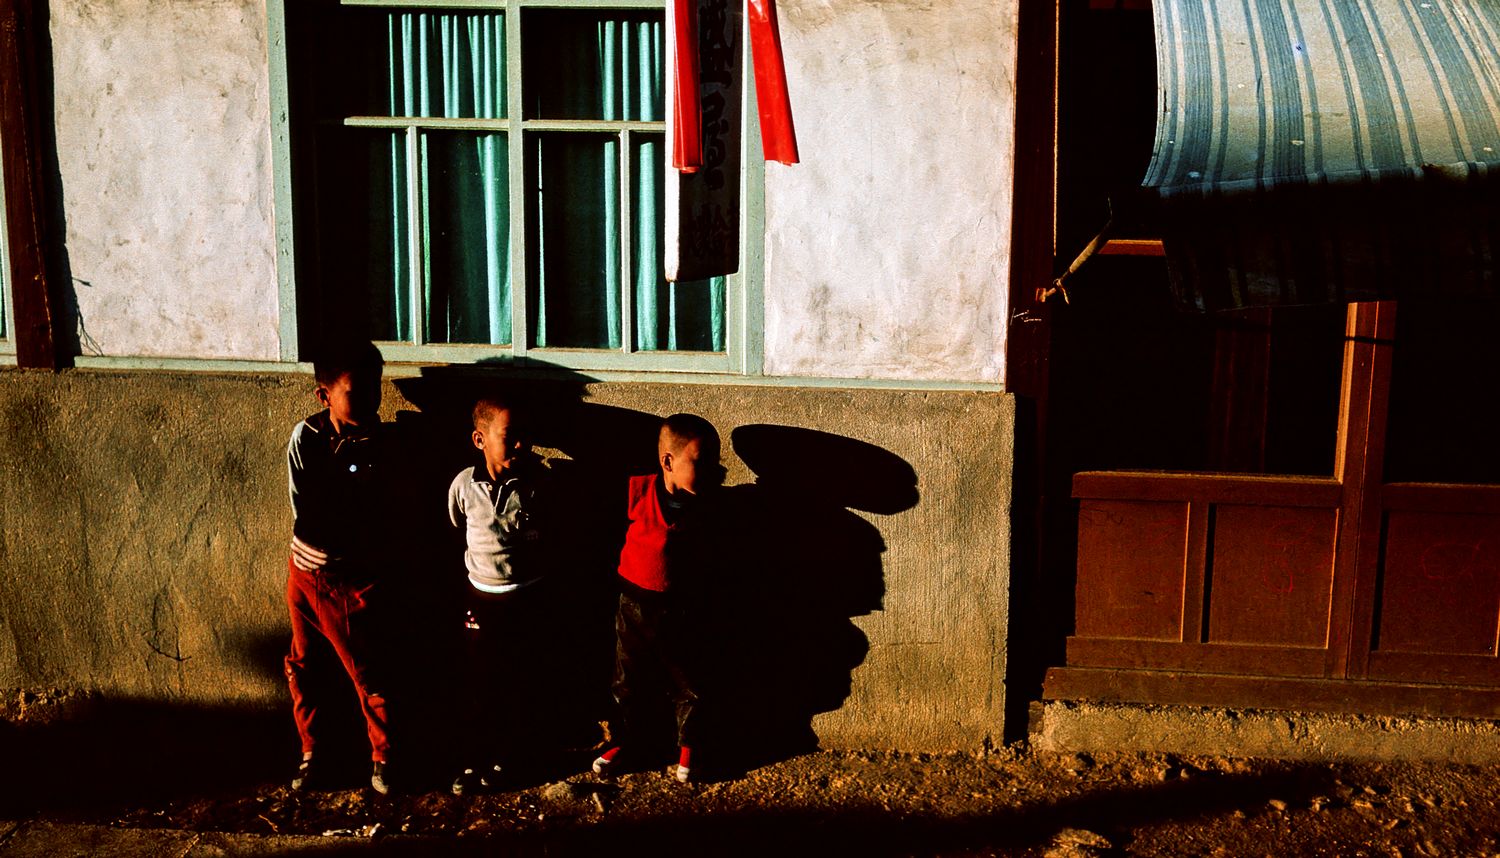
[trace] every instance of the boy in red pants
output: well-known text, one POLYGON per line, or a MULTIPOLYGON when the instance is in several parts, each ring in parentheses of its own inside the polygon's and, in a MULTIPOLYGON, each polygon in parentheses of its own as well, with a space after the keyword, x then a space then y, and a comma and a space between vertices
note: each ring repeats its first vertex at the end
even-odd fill
POLYGON ((616 619, 617 648, 612 690, 622 718, 611 732, 616 743, 593 762, 593 772, 606 775, 618 770, 629 754, 640 754, 643 712, 641 693, 651 682, 664 683, 675 707, 679 758, 674 777, 684 784, 692 779, 692 747, 702 735, 701 674, 697 661, 699 642, 692 631, 693 616, 683 597, 708 561, 707 528, 703 507, 704 497, 723 483, 724 471, 720 464, 720 438, 711 423, 695 414, 675 414, 663 420, 658 439, 658 474, 634 477, 629 480, 628 527, 618 570, 621 591, 616 619))
POLYGON ((385 766, 389 749, 385 695, 374 650, 380 642, 372 614, 384 553, 380 534, 386 533, 388 442, 378 415, 381 393, 382 357, 371 342, 330 344, 314 359, 315 396, 326 408, 294 426, 288 449, 289 485, 294 516, 287 593, 293 639, 285 663, 303 758, 290 786, 295 790, 316 787, 327 774, 316 752, 321 710, 331 690, 314 665, 335 655, 353 684, 366 723, 373 764, 371 787, 383 795, 389 791, 385 766))

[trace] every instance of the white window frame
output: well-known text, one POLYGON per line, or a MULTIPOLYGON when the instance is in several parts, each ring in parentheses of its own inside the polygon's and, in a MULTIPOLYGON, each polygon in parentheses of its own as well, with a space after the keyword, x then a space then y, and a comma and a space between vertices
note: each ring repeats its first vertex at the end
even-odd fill
MULTIPOLYGON (((763 363, 763 224, 764 164, 756 155, 761 149, 751 74, 745 73, 742 97, 743 131, 741 177, 740 271, 725 278, 725 350, 721 352, 637 351, 633 345, 630 281, 622 277, 622 346, 616 349, 538 348, 528 346, 525 206, 511 208, 512 344, 507 346, 378 341, 388 362, 463 364, 500 359, 521 366, 550 366, 582 370, 761 375, 763 363)), ((298 340, 293 230, 295 213, 290 173, 289 90, 286 48, 286 8, 297 0, 268 0, 278 278, 282 361, 296 361, 298 340)), ((339 0, 343 6, 504 11, 506 15, 508 113, 520 113, 522 103, 522 26, 515 25, 526 9, 547 8, 665 10, 665 0, 353 0, 339 0)), ((603 122, 527 119, 514 115, 505 119, 411 119, 400 117, 352 117, 344 120, 347 127, 382 128, 406 132, 408 152, 415 146, 418 130, 439 129, 502 131, 519 144, 527 131, 604 129, 620 132, 621 180, 629 185, 631 158, 626 136, 635 129, 666 134, 665 122, 603 122)), ((510 145, 509 149, 511 188, 524 188, 525 145, 510 145)), ((748 63, 748 33, 742 30, 743 62, 748 63)), ((409 277, 413 293, 421 292, 420 277, 409 277)), ((630 256, 629 241, 621 241, 622 257, 630 256)), ((422 325, 417 323, 414 336, 421 338, 422 325)))

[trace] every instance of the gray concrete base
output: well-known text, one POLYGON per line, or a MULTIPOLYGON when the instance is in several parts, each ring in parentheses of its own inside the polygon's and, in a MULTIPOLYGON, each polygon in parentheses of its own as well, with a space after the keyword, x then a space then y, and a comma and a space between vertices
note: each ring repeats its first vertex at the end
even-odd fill
POLYGON ((1485 765, 1500 763, 1500 722, 1466 719, 1372 716, 1061 701, 1047 701, 1033 706, 1030 731, 1033 750, 1073 753, 1078 752, 1129 751, 1299 760, 1430 761, 1485 765))

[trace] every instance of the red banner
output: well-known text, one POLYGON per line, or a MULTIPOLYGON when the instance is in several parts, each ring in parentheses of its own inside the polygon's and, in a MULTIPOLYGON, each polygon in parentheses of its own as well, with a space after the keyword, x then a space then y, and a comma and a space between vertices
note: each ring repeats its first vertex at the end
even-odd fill
POLYGON ((748 0, 750 41, 752 46, 758 106, 765 159, 795 165, 799 160, 774 0, 748 0))
MULTIPOLYGON (((750 39, 752 48, 764 158, 786 164, 798 163, 799 159, 774 0, 747 0, 750 39)), ((700 104, 700 39, 697 0, 672 0, 672 103, 673 167, 684 173, 696 172, 703 164, 702 116, 700 104)))
POLYGON ((674 148, 672 166, 685 173, 695 173, 702 165, 701 112, 699 106, 699 78, 697 0, 673 0, 673 49, 674 62, 672 86, 674 148))

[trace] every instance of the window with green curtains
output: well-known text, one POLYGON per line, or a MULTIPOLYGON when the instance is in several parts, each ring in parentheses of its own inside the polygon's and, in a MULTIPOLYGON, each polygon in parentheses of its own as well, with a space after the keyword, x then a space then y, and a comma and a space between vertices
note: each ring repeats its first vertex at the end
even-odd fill
POLYGON ((725 353, 731 278, 669 283, 664 277, 665 15, 660 0, 570 6, 560 0, 384 4, 369 0, 317 3, 288 6, 289 61, 294 164, 311 165, 298 170, 294 196, 299 220, 298 271, 314 270, 321 319, 364 313, 374 339, 401 347, 465 346, 473 360, 508 352, 541 358, 594 353, 618 355, 608 366, 649 366, 653 353, 725 353))

